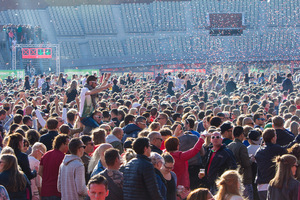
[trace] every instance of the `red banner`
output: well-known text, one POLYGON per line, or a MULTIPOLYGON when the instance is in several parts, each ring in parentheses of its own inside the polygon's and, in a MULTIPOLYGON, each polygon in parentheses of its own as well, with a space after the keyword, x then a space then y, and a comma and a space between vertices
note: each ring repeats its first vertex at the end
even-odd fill
POLYGON ((37 59, 52 58, 52 49, 50 48, 22 48, 22 59, 37 59))

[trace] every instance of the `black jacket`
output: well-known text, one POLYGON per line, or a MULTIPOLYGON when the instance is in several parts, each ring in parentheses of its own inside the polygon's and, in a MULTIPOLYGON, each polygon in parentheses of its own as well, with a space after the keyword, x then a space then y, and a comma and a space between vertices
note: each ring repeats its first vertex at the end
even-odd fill
POLYGON ((281 146, 287 145, 294 140, 294 136, 291 132, 290 134, 287 130, 280 129, 276 129, 276 133, 277 137, 276 144, 280 145, 281 146))
MULTIPOLYGON (((8 182, 10 175, 11 177, 11 171, 9 170, 7 170, 0 173, 0 185, 2 185, 6 188, 9 195, 10 199, 15 200, 26 200, 27 198, 27 194, 26 190, 28 190, 30 193, 31 194, 30 183, 26 176, 25 174, 24 176, 26 180, 26 188, 24 190, 20 191, 21 190, 14 192, 10 191, 8 187, 9 186, 9 182, 8 182)), ((31 197, 31 195, 29 196, 31 197)))
POLYGON ((278 145, 279 144, 266 143, 266 146, 261 146, 257 151, 255 155, 256 163, 257 161, 257 181, 256 179, 257 184, 268 184, 270 180, 274 178, 275 174, 275 165, 273 162, 273 158, 276 156, 280 155, 280 156, 286 153, 286 149, 278 145))
POLYGON ((52 144, 54 139, 58 134, 58 132, 56 131, 49 131, 48 133, 41 136, 39 140, 42 143, 46 146, 47 150, 48 151, 52 149, 52 144))
POLYGON ((291 80, 287 78, 283 81, 282 85, 283 89, 283 91, 289 91, 289 93, 293 92, 293 84, 291 80))
POLYGON ((209 170, 209 172, 208 169, 209 162, 213 152, 211 151, 213 150, 209 149, 207 163, 205 168, 206 176, 208 182, 208 186, 210 187, 215 184, 215 182, 219 176, 220 177, 223 173, 223 172, 229 169, 236 169, 237 167, 236 161, 234 156, 232 152, 228 149, 227 149, 225 145, 222 145, 213 158, 209 170), (208 174, 207 173, 207 172, 208 170, 208 174))
POLYGON ((163 152, 163 151, 158 148, 158 147, 154 145, 150 145, 151 149, 151 152, 155 152, 161 155, 163 152))
POLYGON ((237 89, 236 84, 234 81, 229 81, 228 83, 227 81, 226 88, 226 94, 228 94, 228 95, 232 92, 233 92, 237 89))
POLYGON ((21 168, 22 170, 29 180, 30 180, 36 177, 37 175, 37 174, 36 170, 31 171, 29 162, 28 157, 28 155, 18 150, 18 151, 15 152, 17 158, 18 164, 21 168))
POLYGON ((137 155, 137 158, 131 160, 125 167, 123 175, 124 175, 124 183, 123 188, 124 200, 163 200, 162 195, 160 194, 153 165, 148 157, 144 155, 137 155))

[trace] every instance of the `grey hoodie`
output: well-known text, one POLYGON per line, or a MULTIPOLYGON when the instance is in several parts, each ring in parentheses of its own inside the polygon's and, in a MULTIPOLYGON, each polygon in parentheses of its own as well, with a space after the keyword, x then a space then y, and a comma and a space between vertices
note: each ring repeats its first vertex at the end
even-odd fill
POLYGON ((123 144, 120 139, 118 139, 115 135, 111 134, 109 134, 106 138, 106 142, 111 144, 112 146, 120 151, 120 154, 122 154, 124 150, 123 149, 123 144))
POLYGON ((61 191, 61 199, 64 200, 83 200, 87 195, 87 189, 85 183, 85 170, 81 158, 76 155, 70 154, 72 155, 65 155, 65 157, 63 161, 60 166, 58 180, 57 188, 60 193, 61 191))

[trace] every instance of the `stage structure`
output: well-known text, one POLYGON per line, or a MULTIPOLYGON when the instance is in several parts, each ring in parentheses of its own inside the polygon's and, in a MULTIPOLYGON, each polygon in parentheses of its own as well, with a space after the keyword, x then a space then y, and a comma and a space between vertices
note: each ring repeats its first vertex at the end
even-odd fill
MULTIPOLYGON (((20 58, 20 60, 30 60, 30 62, 34 60, 42 60, 44 59, 55 60, 55 73, 58 75, 60 72, 60 45, 58 44, 16 44, 12 49, 12 70, 16 70, 17 68, 17 58, 21 57, 20 58), (20 52, 20 54, 17 53, 20 52)), ((30 68, 30 65, 28 70, 31 74, 35 74, 36 73, 35 68, 30 68)), ((44 69, 40 69, 42 74, 43 73, 47 70, 44 69)), ((49 65, 49 71, 51 71, 49 65)), ((20 67, 23 69, 23 66, 20 67)))

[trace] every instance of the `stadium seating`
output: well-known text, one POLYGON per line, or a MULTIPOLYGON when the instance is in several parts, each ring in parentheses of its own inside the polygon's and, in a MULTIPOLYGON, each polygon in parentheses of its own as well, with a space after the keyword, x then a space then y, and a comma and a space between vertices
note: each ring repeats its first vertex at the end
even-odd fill
POLYGON ((0 11, 0 25, 4 25, 9 23, 6 13, 6 11, 0 11))
POLYGON ((126 55, 124 53, 124 52, 122 44, 120 40, 104 39, 100 39, 102 40, 89 40, 89 45, 91 52, 91 53, 93 56, 94 57, 117 57, 126 55))
POLYGON ((60 46, 60 51, 62 59, 76 59, 80 58, 80 53, 79 44, 77 42, 71 41, 61 41, 59 42, 60 46))
POLYGON ((300 1, 298 0, 291 0, 287 1, 283 0, 272 0, 268 1, 268 13, 267 11, 268 19, 268 26, 275 26, 273 27, 280 26, 291 26, 300 25, 300 1))
POLYGON ((210 37, 207 35, 199 35, 201 36, 193 37, 192 40, 192 48, 193 52, 197 54, 213 52, 221 51, 224 49, 223 39, 222 37, 210 37))
POLYGON ((289 54, 298 51, 298 46, 297 37, 295 33, 290 31, 278 30, 274 30, 274 31, 263 34, 261 38, 262 50, 264 52, 274 53, 285 54, 289 54))
POLYGON ((243 34, 242 36, 238 37, 231 37, 230 41, 230 45, 231 55, 236 56, 240 55, 241 53, 244 57, 245 55, 243 54, 250 54, 259 53, 261 49, 261 38, 257 31, 253 33, 243 34))
POLYGON ((7 10, 7 14, 9 23, 11 24, 18 25, 18 24, 25 25, 29 25, 34 26, 41 25, 40 17, 38 11, 39 10, 7 10))
POLYGON ((157 31, 182 31, 186 30, 186 19, 184 11, 184 8, 182 4, 184 2, 176 1, 155 1, 150 5, 152 5, 152 9, 153 23, 157 31))
POLYGON ((4 66, 5 64, 5 62, 1 53, 0 54, 0 66, 4 66))
POLYGON ((81 24, 79 20, 77 8, 76 10, 75 7, 67 7, 63 6, 65 7, 48 7, 48 11, 53 23, 55 29, 58 36, 68 36, 70 35, 75 36, 79 36, 84 34, 81 24))
POLYGON ((158 54, 160 51, 159 47, 159 43, 158 39, 154 38, 140 38, 134 37, 136 38, 132 38, 126 39, 125 44, 126 55, 145 55, 158 54))
POLYGON ((234 13, 243 13, 244 15, 244 20, 245 18, 244 24, 250 28, 254 28, 258 26, 259 16, 259 1, 257 0, 235 0, 231 1, 225 0, 192 0, 191 2, 193 18, 194 25, 196 29, 201 29, 205 28, 206 25, 207 27, 207 14, 210 13, 225 13, 229 12, 234 13))
POLYGON ((191 46, 191 42, 190 37, 180 36, 173 36, 169 38, 169 43, 170 51, 172 54, 175 53, 191 53, 192 51, 191 46))
POLYGON ((86 34, 93 34, 106 35, 117 34, 116 26, 113 17, 112 7, 109 5, 83 5, 85 6, 80 6, 81 16, 80 16, 83 22, 83 26, 86 34))
POLYGON ((124 25, 125 32, 130 33, 148 33, 153 32, 152 20, 151 19, 148 5, 144 3, 137 3, 133 4, 121 4, 120 7, 122 16, 122 20, 124 25))

